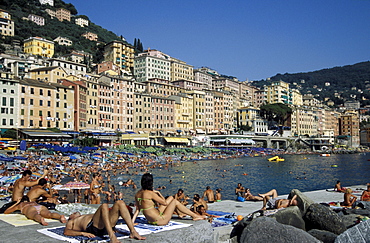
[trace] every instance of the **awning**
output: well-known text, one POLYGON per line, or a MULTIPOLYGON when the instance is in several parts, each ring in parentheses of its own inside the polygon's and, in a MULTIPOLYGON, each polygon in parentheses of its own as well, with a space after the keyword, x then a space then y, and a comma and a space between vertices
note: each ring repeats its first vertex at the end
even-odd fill
POLYGON ((177 130, 177 133, 181 133, 183 131, 181 130, 177 130))
POLYGON ((241 143, 246 144, 255 144, 255 142, 251 139, 228 139, 228 141, 232 144, 243 144, 241 143))
POLYGON ((146 137, 137 137, 133 138, 133 140, 148 140, 148 138, 146 137))
POLYGON ((216 140, 211 140, 211 142, 219 142, 217 143, 221 142, 225 142, 227 140, 225 139, 214 139, 216 140))
POLYGON ((27 132, 23 131, 23 133, 29 136, 34 137, 62 137, 71 138, 71 136, 67 134, 63 133, 46 132, 27 132))
POLYGON ((196 133, 203 134, 205 134, 205 131, 201 129, 196 129, 196 133))
POLYGON ((190 141, 186 138, 179 138, 173 137, 169 138, 165 137, 167 138, 163 138, 167 141, 165 142, 178 143, 187 143, 190 141))

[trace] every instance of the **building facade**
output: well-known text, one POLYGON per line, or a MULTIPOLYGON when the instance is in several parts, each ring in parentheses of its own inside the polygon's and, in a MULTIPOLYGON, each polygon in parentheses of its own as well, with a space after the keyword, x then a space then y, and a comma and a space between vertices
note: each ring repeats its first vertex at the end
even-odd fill
POLYGON ((38 37, 31 37, 25 40, 24 41, 24 52, 29 54, 36 55, 49 58, 53 57, 54 53, 54 42, 38 37))

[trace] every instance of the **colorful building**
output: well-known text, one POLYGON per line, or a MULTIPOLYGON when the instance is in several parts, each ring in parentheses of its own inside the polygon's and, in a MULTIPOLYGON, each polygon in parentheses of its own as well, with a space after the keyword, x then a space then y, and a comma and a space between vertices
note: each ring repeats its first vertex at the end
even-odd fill
POLYGON ((25 40, 24 41, 24 52, 27 53, 34 55, 38 55, 40 56, 49 58, 53 57, 54 53, 54 42, 38 37, 31 37, 25 40))

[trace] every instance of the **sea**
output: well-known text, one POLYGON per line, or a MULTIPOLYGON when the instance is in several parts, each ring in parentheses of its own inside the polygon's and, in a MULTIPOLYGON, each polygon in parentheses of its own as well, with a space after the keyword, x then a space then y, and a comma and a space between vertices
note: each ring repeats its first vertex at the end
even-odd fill
MULTIPOLYGON (((163 168, 158 168, 150 170, 154 178, 154 189, 160 188, 163 196, 167 196, 174 195, 179 188, 183 189, 186 195, 193 199, 194 194, 198 194, 202 195, 208 185, 214 190, 220 187, 223 200, 234 200, 236 197, 234 191, 238 183, 242 183, 245 188, 250 188, 253 195, 266 192, 272 189, 276 189, 279 195, 284 194, 288 194, 293 189, 298 189, 303 192, 326 189, 333 189, 337 179, 341 181, 342 186, 364 185, 370 181, 370 153, 357 153, 355 154, 333 154, 329 157, 323 157, 317 154, 299 155, 281 155, 286 161, 276 162, 269 162, 267 157, 245 157, 229 159, 189 161, 184 162, 179 166, 174 166, 167 169, 163 168)), ((136 191, 140 189, 140 181, 142 173, 140 170, 138 175, 127 174, 111 177, 111 181, 115 186, 116 190, 122 192, 126 203, 133 202, 136 191), (126 181, 131 178, 137 185, 138 189, 119 186, 126 181)))

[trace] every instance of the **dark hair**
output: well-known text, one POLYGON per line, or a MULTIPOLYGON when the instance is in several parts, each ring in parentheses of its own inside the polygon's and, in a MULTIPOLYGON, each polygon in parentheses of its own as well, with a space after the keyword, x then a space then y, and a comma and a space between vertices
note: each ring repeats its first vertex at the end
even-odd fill
POLYGON ((181 189, 178 189, 178 192, 182 192, 183 193, 184 192, 183 189, 179 188, 181 189))
POLYGON ((143 175, 141 179, 141 186, 143 190, 153 190, 153 178, 152 174, 148 173, 147 173, 143 174, 143 175))
POLYGON ((24 170, 26 171, 22 172, 22 176, 32 175, 32 172, 29 170, 24 170))
POLYGON ((199 205, 196 209, 197 213, 198 212, 203 208, 205 208, 204 205, 199 205))
POLYGON ((38 185, 39 185, 43 186, 47 184, 47 180, 45 178, 41 178, 38 183, 38 185))
POLYGON ((206 188, 207 190, 210 189, 210 186, 207 186, 206 188))
POLYGON ((200 197, 199 194, 194 194, 194 200, 199 201, 200 197))

